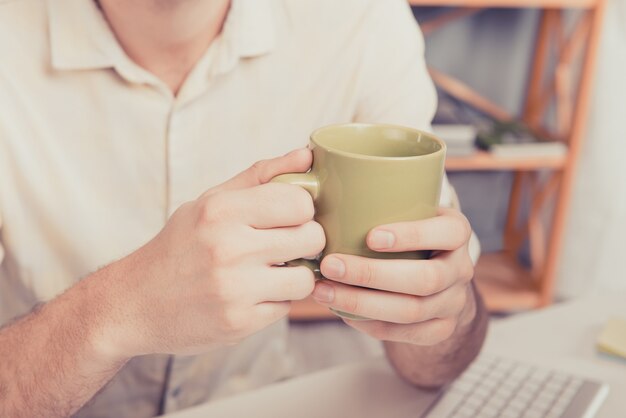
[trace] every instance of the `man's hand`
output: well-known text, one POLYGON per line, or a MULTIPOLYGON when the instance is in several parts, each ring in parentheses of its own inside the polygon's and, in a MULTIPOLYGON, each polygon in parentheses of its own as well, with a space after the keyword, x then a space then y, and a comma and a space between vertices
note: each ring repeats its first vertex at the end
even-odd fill
POLYGON ((0 416, 35 416, 58 417, 70 416, 83 405, 133 356, 150 353, 194 353, 216 346, 235 343, 286 315, 291 301, 309 296, 314 286, 313 273, 305 267, 275 267, 277 263, 317 254, 325 244, 322 228, 312 220, 314 212, 311 197, 300 187, 282 184, 265 184, 273 177, 281 173, 306 171, 312 162, 310 150, 298 150, 283 157, 258 163, 245 172, 178 209, 161 232, 152 240, 134 253, 86 277, 63 294, 0 330, 0 416))
POLYGON ((348 324, 378 339, 424 345, 436 344, 450 337, 460 321, 472 318, 462 318, 470 290, 469 283, 473 275, 473 266, 467 249, 471 231, 469 223, 461 213, 453 209, 441 209, 438 217, 425 220, 387 225, 376 228, 368 233, 367 244, 372 250, 383 252, 394 252, 420 250, 436 250, 432 258, 425 260, 402 260, 372 259, 349 255, 335 254, 325 257, 321 265, 322 274, 330 280, 319 282, 313 295, 319 302, 339 310, 373 319, 373 321, 359 321, 345 320, 348 324))
POLYGON ((390 360, 406 378, 424 386, 434 386, 446 382, 462 371, 476 354, 484 339, 487 321, 482 304, 471 286, 473 267, 468 250, 471 228, 466 218, 456 209, 440 208, 438 216, 424 220, 384 225, 373 229, 367 236, 367 244, 371 249, 381 252, 395 252, 419 250, 433 250, 433 256, 427 260, 402 260, 374 259, 342 254, 327 255, 321 263, 322 274, 329 279, 317 282, 313 295, 320 304, 372 319, 367 321, 344 320, 348 325, 385 342, 390 360), (460 349, 466 350, 462 355, 458 355, 460 349))
POLYGON ((165 227, 154 239, 126 260, 132 271, 131 278, 118 289, 124 300, 122 312, 131 321, 107 337, 112 350, 121 349, 123 354, 132 355, 158 352, 177 353, 195 353, 216 345, 232 344, 280 319, 288 313, 291 301, 305 298, 313 291, 314 275, 307 267, 280 267, 276 265, 294 259, 315 255, 321 251, 326 243, 321 225, 313 221, 314 210, 311 196, 301 187, 267 182, 280 173, 307 171, 311 162, 310 151, 305 149, 271 160, 260 162, 228 182, 205 193, 196 200, 183 205, 174 213, 165 227))

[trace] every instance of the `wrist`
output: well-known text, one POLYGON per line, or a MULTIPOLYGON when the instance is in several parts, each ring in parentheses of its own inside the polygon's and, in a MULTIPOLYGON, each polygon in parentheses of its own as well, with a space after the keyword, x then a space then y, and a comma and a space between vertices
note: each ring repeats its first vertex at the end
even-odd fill
POLYGON ((124 362, 141 353, 137 348, 139 344, 135 341, 137 333, 132 330, 133 316, 128 313, 128 306, 123 297, 126 293, 122 287, 127 278, 124 260, 120 260, 96 272, 82 281, 79 285, 85 288, 79 290, 80 305, 84 307, 87 314, 82 318, 88 329, 88 341, 95 354, 101 359, 107 362, 124 362))

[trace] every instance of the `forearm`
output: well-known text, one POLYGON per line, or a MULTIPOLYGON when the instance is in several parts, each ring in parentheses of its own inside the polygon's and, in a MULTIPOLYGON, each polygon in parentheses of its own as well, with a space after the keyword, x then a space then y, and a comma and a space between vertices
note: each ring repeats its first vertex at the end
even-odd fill
POLYGON ((450 338, 438 344, 430 346, 422 346, 386 341, 384 345, 387 356, 390 362, 400 375, 410 382, 420 387, 429 388, 437 388, 450 382, 460 375, 478 354, 485 338, 488 325, 488 314, 479 293, 472 286, 469 290, 471 294, 456 331, 450 338))
POLYGON ((114 269, 106 268, 83 280, 60 296, 6 327, 0 330, 0 416, 37 416, 56 417, 69 416, 81 407, 103 386, 109 381, 125 362, 123 358, 116 357, 106 349, 105 333, 107 301, 103 284, 114 269))

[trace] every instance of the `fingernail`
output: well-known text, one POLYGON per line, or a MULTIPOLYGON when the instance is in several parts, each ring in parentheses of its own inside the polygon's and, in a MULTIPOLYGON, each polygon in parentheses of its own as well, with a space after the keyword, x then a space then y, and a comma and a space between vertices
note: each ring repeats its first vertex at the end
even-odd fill
POLYGON ((324 275, 329 278, 340 278, 344 276, 345 272, 345 266, 342 260, 338 258, 334 257, 330 257, 325 260, 324 265, 324 275))
POLYGON ((372 233, 370 237, 370 248, 375 249, 385 249, 392 248, 395 242, 395 236, 390 232, 377 230, 372 233))
POLYGON ((315 286, 314 290, 312 294, 313 298, 321 302, 327 303, 331 303, 334 299, 334 291, 333 287, 323 282, 317 282, 315 286))

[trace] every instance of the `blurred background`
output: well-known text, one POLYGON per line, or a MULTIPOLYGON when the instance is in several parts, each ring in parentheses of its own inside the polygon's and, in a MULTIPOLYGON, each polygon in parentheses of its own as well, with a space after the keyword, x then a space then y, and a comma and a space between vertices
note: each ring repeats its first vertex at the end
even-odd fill
MULTIPOLYGON (((508 6, 521 3, 512 1, 466 1, 463 7, 451 7, 443 0, 410 0, 414 13, 425 35, 427 61, 441 98, 433 129, 449 143, 448 174, 457 191, 463 211, 470 220, 483 246, 475 277, 491 312, 499 316, 528 311, 603 289, 626 289, 622 252, 626 245, 626 146, 624 130, 626 86, 626 0, 529 0, 529 8, 503 7, 483 8, 487 3, 508 6)), ((357 334, 333 324, 327 312, 306 301, 293 311, 295 345, 307 348, 307 329, 314 327, 330 341, 344 338, 347 353, 369 355, 380 352, 380 347, 357 334)), ((341 355, 335 346, 318 357, 314 355, 296 363, 307 369, 322 366, 341 355), (319 364, 311 364, 311 358, 319 358, 319 364)))
MULTIPOLYGON (((626 95, 626 0, 609 0, 601 28, 591 96, 587 108, 587 125, 582 136, 581 148, 574 171, 571 198, 567 205, 565 227, 562 235, 563 247, 556 268, 556 298, 568 298, 599 288, 626 288, 621 252, 626 246, 626 165, 620 161, 626 151, 624 128, 620 123, 624 117, 623 99, 626 95)), ((432 66, 458 78, 518 118, 524 112, 542 14, 539 10, 497 9, 478 12, 472 16, 451 22, 427 37, 427 62, 432 66)), ((504 233, 514 172, 504 170, 495 172, 477 171, 457 171, 448 173, 459 194, 463 210, 471 220, 485 253, 502 250, 504 233)), ((441 11, 436 8, 413 7, 415 16, 424 23, 441 11)), ((563 12, 563 24, 570 32, 581 12, 571 10, 563 12)), ((548 51, 549 59, 554 60, 557 50, 548 51)))

